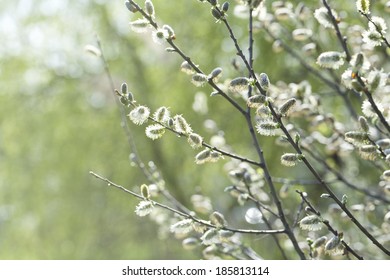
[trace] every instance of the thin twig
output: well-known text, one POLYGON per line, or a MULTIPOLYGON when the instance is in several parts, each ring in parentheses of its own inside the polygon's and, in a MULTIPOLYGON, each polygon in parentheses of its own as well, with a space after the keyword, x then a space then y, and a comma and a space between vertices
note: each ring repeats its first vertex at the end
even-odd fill
MULTIPOLYGON (((149 182, 156 183, 151 172, 147 169, 138 152, 138 150, 128 124, 128 119, 126 116, 126 112, 119 100, 117 94, 109 66, 104 54, 100 39, 97 35, 96 38, 97 43, 100 53, 100 57, 104 66, 104 69, 110 85, 111 91, 113 95, 120 112, 121 122, 121 127, 125 132, 127 140, 129 146, 131 151, 135 156, 134 160, 135 160, 137 167, 139 167, 145 177, 149 182)), ((162 195, 170 201, 176 208, 189 213, 190 211, 181 203, 176 199, 166 190, 161 191, 162 195)))
MULTIPOLYGON (((338 231, 333 228, 328 220, 323 219, 320 212, 316 209, 314 207, 308 200, 303 192, 302 192, 298 190, 296 192, 301 195, 302 201, 304 201, 306 203, 313 213, 314 213, 319 217, 320 217, 322 222, 328 229, 331 232, 336 236, 340 235, 339 234, 338 231)), ((347 251, 356 257, 357 259, 361 260, 365 259, 361 256, 355 251, 343 240, 341 240, 341 242, 347 251)))
MULTIPOLYGON (((195 222, 199 223, 208 227, 209 228, 216 228, 233 232, 238 233, 253 234, 257 235, 262 234, 281 234, 285 233, 285 229, 275 230, 256 230, 238 229, 227 227, 218 227, 214 225, 196 217, 195 216, 185 212, 183 212, 156 201, 151 200, 154 205, 162 208, 187 219, 191 219, 195 222)), ((141 195, 129 190, 122 186, 117 184, 102 176, 92 171, 88 172, 96 178, 105 182, 110 186, 114 187, 141 200, 145 200, 145 198, 141 195)))
POLYGON ((136 146, 131 132, 129 128, 125 110, 117 97, 115 86, 111 73, 108 63, 105 57, 101 42, 98 36, 96 35, 97 44, 101 54, 100 57, 102 61, 106 75, 108 79, 110 87, 112 93, 116 103, 119 109, 121 121, 121 126, 124 131, 126 135, 127 141, 131 151, 135 156, 135 160, 138 166, 141 170, 146 178, 151 181, 152 176, 145 166, 145 165, 141 159, 136 146))
POLYGON ((319 156, 317 156, 314 152, 312 147, 308 148, 302 146, 302 149, 308 154, 315 160, 324 166, 326 170, 336 176, 337 180, 342 183, 349 188, 361 193, 362 193, 370 197, 386 203, 390 205, 390 200, 383 195, 384 194, 377 193, 370 191, 370 188, 364 187, 366 188, 359 187, 350 182, 343 176, 341 172, 332 167, 324 160, 319 156))
POLYGON ((362 86, 364 94, 365 94, 374 111, 378 117, 381 123, 383 124, 387 131, 387 133, 390 133, 390 126, 386 119, 383 115, 381 111, 380 111, 373 98, 371 92, 367 89, 366 85, 358 73, 356 77, 356 78, 360 85, 362 86))
MULTIPOLYGON (((271 194, 276 206, 281 220, 285 228, 287 234, 293 245, 295 250, 301 259, 306 259, 305 255, 299 246, 298 242, 289 224, 285 215, 281 201, 279 198, 271 176, 266 163, 265 160, 262 148, 261 148, 256 136, 251 117, 250 110, 248 110, 245 114, 246 121, 247 123, 254 147, 259 157, 260 161, 263 165, 264 177, 266 182, 269 187, 271 194)), ((254 79, 257 89, 264 95, 267 93, 262 89, 253 69, 251 59, 248 61, 242 50, 226 17, 222 17, 221 19, 224 23, 229 33, 230 37, 233 41, 237 51, 237 54, 242 60, 246 66, 250 76, 254 79)), ((249 43, 253 45, 253 40, 249 43)))
MULTIPOLYGON (((174 42, 173 39, 169 38, 165 40, 167 41, 167 43, 173 48, 175 52, 179 54, 196 72, 200 74, 204 74, 204 72, 192 61, 190 57, 185 54, 174 42)), ((224 98, 232 105, 242 114, 245 114, 245 110, 234 100, 224 92, 221 88, 216 85, 212 79, 208 79, 208 84, 217 91, 219 95, 220 95, 224 98)), ((146 13, 138 4, 132 1, 133 4, 138 10, 142 15, 143 17, 147 19, 149 23, 153 26, 153 28, 157 30, 159 27, 158 25, 153 18, 146 13)))
MULTIPOLYGON (((318 181, 323 188, 329 193, 332 198, 340 207, 357 227, 381 250, 385 253, 390 256, 390 251, 383 246, 353 215, 335 194, 329 186, 324 182, 322 178, 303 154, 301 149, 297 143, 296 144, 289 132, 285 126, 282 121, 282 117, 277 113, 273 107, 271 101, 268 106, 274 119, 279 123, 280 127, 287 139, 294 149, 298 154, 303 156, 302 160, 308 169, 318 181)), ((269 30, 268 33, 272 36, 271 32, 269 30)))
POLYGON ((322 1, 327 10, 327 12, 332 22, 334 28, 336 32, 337 37, 346 55, 346 61, 348 61, 348 63, 351 59, 351 56, 346 43, 347 39, 346 37, 343 37, 340 31, 338 24, 338 22, 335 17, 327 1, 328 0, 324 0, 322 1))
POLYGON ((326 77, 319 71, 306 62, 304 58, 303 58, 285 42, 280 38, 276 38, 266 26, 264 29, 269 36, 274 40, 278 40, 285 51, 293 57, 298 60, 302 67, 306 69, 309 74, 313 75, 323 82, 329 87, 335 91, 343 100, 349 111, 351 116, 355 119, 357 119, 357 114, 351 103, 348 98, 347 93, 336 83, 326 77))
POLYGON ((381 35, 381 38, 386 45, 388 49, 389 47, 390 49, 390 44, 388 40, 386 38, 381 29, 372 19, 370 15, 365 13, 361 13, 362 15, 366 17, 368 21, 372 23, 375 27, 376 31, 381 35))

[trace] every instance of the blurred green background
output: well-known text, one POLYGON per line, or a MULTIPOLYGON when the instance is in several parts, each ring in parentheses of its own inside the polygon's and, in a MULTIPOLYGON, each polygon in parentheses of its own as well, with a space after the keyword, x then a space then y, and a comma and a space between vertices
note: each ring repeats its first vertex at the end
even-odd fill
MULTIPOLYGON (((195 130, 208 138, 213 135, 204 131, 203 122, 210 118, 216 119, 219 129, 223 131, 228 142, 234 144, 235 151, 251 158, 253 152, 247 149, 251 139, 243 139, 242 135, 247 135, 241 117, 231 114, 231 108, 218 98, 208 99, 208 111, 197 112, 192 109, 196 92, 202 91, 208 96, 211 91, 208 87, 197 89, 189 81, 189 77, 178 70, 182 61, 177 55, 165 53, 165 47, 153 43, 150 34, 136 34, 130 30, 128 22, 139 17, 129 13, 122 1, 90 0, 23 0, 19 1, 1 1, 0 7, 0 259, 200 259, 200 252, 186 252, 181 247, 181 242, 169 236, 166 242, 158 238, 158 227, 146 218, 139 218, 133 212, 138 201, 110 187, 89 175, 90 169, 130 189, 146 181, 138 169, 130 166, 129 157, 130 149, 120 125, 120 116, 109 86, 101 61, 84 50, 86 44, 96 45, 96 35, 99 36, 117 88, 126 80, 139 104, 148 104, 153 110, 162 105, 169 106, 174 113, 183 114, 195 130)), ((233 200, 221 192, 229 183, 222 164, 199 166, 193 165, 195 152, 189 149, 185 140, 169 134, 154 142, 144 136, 143 128, 130 126, 144 161, 153 160, 164 175, 169 190, 187 204, 190 196, 199 185, 205 193, 217 198, 214 202, 217 208, 235 204, 233 200)), ((230 64, 236 53, 223 25, 215 24, 208 7, 196 1, 176 0, 174 5, 155 0, 158 22, 170 24, 175 30, 178 44, 206 73, 218 66, 224 67, 226 77, 236 75, 230 64)), ((292 60, 288 67, 276 67, 280 57, 270 56, 271 44, 257 37, 256 53, 261 67, 258 71, 288 82, 306 78, 298 71, 291 71, 297 66, 292 60)), ((230 20, 241 22, 234 29, 240 41, 246 45, 245 23, 231 16, 230 20)), ((270 151, 271 146, 265 143, 265 151, 270 163, 279 161, 280 152, 270 151)), ((267 258, 277 257, 277 252, 269 251, 267 258)), ((278 170, 273 168, 273 174, 278 175, 278 170)))
MULTIPOLYGON (((20 1, 1 1, 0 9, 0 114, 0 259, 166 259, 199 258, 199 254, 183 252, 180 241, 163 242, 157 238, 158 227, 154 223, 136 216, 133 212, 138 201, 108 186, 89 175, 90 169, 130 188, 141 185, 145 180, 139 169, 130 167, 129 156, 130 150, 120 123, 119 110, 115 103, 101 61, 84 50, 86 44, 96 45, 96 35, 99 36, 117 87, 126 80, 139 103, 145 103, 154 109, 164 104, 177 113, 182 113, 192 122, 196 120, 196 115, 191 108, 196 90, 189 82, 187 76, 179 71, 181 61, 177 56, 166 54, 164 46, 159 46, 152 42, 150 34, 136 34, 130 30, 128 22, 139 17, 129 13, 122 1, 80 0, 24 0, 20 1)), ((153 160, 165 174, 168 186, 175 186, 177 195, 187 200, 197 185, 207 180, 207 173, 211 174, 215 168, 193 167, 194 152, 189 150, 187 144, 171 134, 160 141, 145 140, 143 129, 131 125, 138 147, 145 161, 153 160), (178 155, 173 149, 181 144, 183 151, 178 155), (201 177, 193 173, 195 168, 202 173, 201 177), (180 167, 182 176, 176 176, 180 167)), ((185 38, 180 44, 183 48, 191 46, 190 53, 200 61, 206 61, 204 66, 207 71, 212 69, 221 57, 210 54, 219 52, 220 42, 212 39, 221 27, 215 24, 207 9, 195 1, 189 5, 183 1, 177 1, 175 11, 161 0, 155 2, 159 20, 173 23, 178 38, 185 38), (196 22, 195 26, 181 23, 196 22)), ((214 177, 214 184, 220 184, 219 192, 227 178, 214 177)), ((195 129, 202 128, 202 122, 192 124, 195 129)))

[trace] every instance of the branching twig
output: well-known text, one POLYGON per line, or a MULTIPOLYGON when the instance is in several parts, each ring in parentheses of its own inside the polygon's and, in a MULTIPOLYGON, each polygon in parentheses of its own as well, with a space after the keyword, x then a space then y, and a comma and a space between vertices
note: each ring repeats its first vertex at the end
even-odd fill
MULTIPOLYGON (((336 236, 340 235, 339 234, 338 231, 333 228, 328 220, 323 219, 321 213, 316 209, 313 206, 308 200, 303 192, 302 192, 298 190, 296 192, 301 196, 302 200, 303 201, 307 204, 311 211, 321 218, 322 223, 327 227, 330 232, 331 232, 336 236)), ((355 251, 343 240, 341 240, 341 242, 347 251, 356 257, 357 259, 362 260, 363 260, 363 257, 361 256, 355 251)))
POLYGON ((377 193, 370 191, 370 188, 365 188, 359 187, 350 182, 343 176, 341 172, 332 167, 324 160, 319 156, 314 153, 313 148, 307 148, 303 146, 301 148, 315 160, 325 167, 326 170, 336 176, 337 180, 342 183, 349 188, 364 194, 370 197, 378 200, 388 204, 390 203, 390 200, 383 195, 379 193, 377 193))
POLYGON ((356 112, 348 98, 347 93, 337 84, 325 76, 319 71, 308 63, 294 50, 285 41, 280 38, 276 38, 268 28, 264 26, 264 29, 269 36, 274 40, 278 39, 281 45, 286 52, 299 61, 303 68, 307 70, 309 74, 313 75, 320 80, 325 84, 336 92, 343 100, 349 111, 351 116, 355 119, 357 119, 357 115, 356 112))
MULTIPOLYGON (((251 117, 250 110, 248 110, 245 115, 246 120, 252 140, 254 146, 259 157, 260 161, 263 165, 264 177, 270 190, 272 198, 273 198, 279 214, 279 216, 285 228, 287 234, 291 241, 293 245, 295 250, 301 259, 306 259, 305 255, 299 246, 295 236, 289 224, 285 215, 281 201, 278 196, 276 189, 273 182, 264 157, 263 151, 260 146, 256 136, 251 117)), ((220 18, 228 30, 230 37, 233 41, 237 51, 237 54, 242 60, 246 66, 252 79, 254 79, 256 87, 262 95, 266 95, 266 93, 262 87, 257 79, 254 71, 252 65, 252 59, 247 59, 238 43, 238 42, 229 23, 225 17, 220 18)), ((253 44, 253 39, 250 43, 250 45, 253 44)))
POLYGON ((360 13, 364 16, 365 16, 368 21, 374 25, 376 30, 381 36, 381 38, 386 45, 388 49, 389 47, 390 49, 390 42, 387 40, 382 31, 379 27, 372 19, 370 15, 365 13, 360 13))
MULTIPOLYGON (((156 201, 151 200, 153 204, 180 216, 188 219, 192 219, 193 221, 208 227, 209 228, 216 228, 233 232, 238 233, 252 234, 256 235, 265 234, 281 234, 286 232, 282 229, 280 230, 256 230, 238 229, 227 227, 218 227, 212 224, 198 218, 188 213, 184 212, 178 210, 156 201)), ((108 184, 108 186, 112 186, 123 191, 128 194, 129 194, 138 199, 142 200, 146 199, 143 196, 125 188, 94 172, 90 171, 90 174, 98 179, 102 180, 108 184)))
POLYGON ((327 12, 332 22, 334 28, 336 32, 337 37, 346 55, 346 61, 350 62, 349 61, 351 60, 351 56, 346 43, 347 39, 346 37, 343 37, 340 31, 338 24, 338 22, 335 17, 327 1, 328 0, 322 0, 323 3, 327 10, 327 12))
MULTIPOLYGON (((195 71, 200 74, 204 74, 204 72, 192 61, 190 57, 185 54, 174 42, 171 38, 167 38, 169 39, 166 39, 167 43, 173 48, 175 52, 179 54, 194 70, 195 71)), ((242 114, 245 114, 245 110, 235 101, 216 85, 212 79, 208 79, 208 81, 209 85, 217 91, 219 95, 220 95, 224 98, 232 105, 242 114)), ((153 18, 146 13, 138 4, 132 1, 133 4, 138 10, 142 15, 143 17, 147 19, 149 23, 153 26, 153 28, 157 30, 159 27, 158 25, 153 18)))

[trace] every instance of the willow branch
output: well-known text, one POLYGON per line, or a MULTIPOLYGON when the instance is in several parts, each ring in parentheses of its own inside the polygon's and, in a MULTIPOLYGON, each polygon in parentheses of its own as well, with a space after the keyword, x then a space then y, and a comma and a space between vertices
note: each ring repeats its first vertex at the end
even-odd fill
MULTIPOLYGON (((330 232, 331 232, 336 236, 340 235, 339 234, 338 231, 333 228, 328 220, 322 218, 322 216, 320 212, 316 209, 314 207, 308 200, 303 192, 302 192, 298 190, 296 192, 301 196, 302 200, 303 201, 307 204, 311 211, 321 218, 322 223, 327 227, 330 232)), ((361 260, 365 259, 361 256, 355 251, 343 240, 341 242, 347 251, 356 257, 357 259, 361 260)))
MULTIPOLYGON (((216 228, 233 232, 238 233, 253 234, 257 235, 264 234, 281 234, 285 233, 285 229, 275 230, 255 230, 239 229, 227 227, 218 227, 212 224, 198 218, 188 213, 184 212, 178 210, 156 201, 150 200, 154 205, 169 211, 180 216, 184 218, 193 220, 193 221, 208 227, 209 228, 216 228)), ((104 177, 92 171, 88 172, 96 178, 103 181, 109 185, 116 188, 140 200, 146 200, 143 196, 132 191, 120 185, 115 183, 104 177)))

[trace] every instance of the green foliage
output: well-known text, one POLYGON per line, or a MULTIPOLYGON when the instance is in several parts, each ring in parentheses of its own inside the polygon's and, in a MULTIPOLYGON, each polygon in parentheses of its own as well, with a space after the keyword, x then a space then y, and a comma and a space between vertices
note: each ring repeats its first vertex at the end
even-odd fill
MULTIPOLYGON (((306 0, 307 5, 277 1, 266 1, 266 8, 277 17, 268 34, 262 26, 266 20, 255 21, 253 57, 261 88, 256 89, 256 79, 250 77, 223 22, 228 19, 237 43, 246 55, 249 46, 247 20, 234 15, 237 0, 210 8, 209 4, 193 0, 179 1, 146 1, 146 13, 163 28, 143 34, 133 33, 128 25, 141 17, 134 5, 104 1, 69 1, 69 7, 41 0, 38 9, 9 2, 0 6, 24 24, 23 28, 8 18, 11 32, 1 29, 5 39, 0 51, 2 62, 0 85, 0 193, 0 259, 135 259, 242 257, 236 251, 221 255, 223 245, 237 237, 226 226, 250 231, 254 228, 246 220, 248 207, 260 202, 279 214, 272 191, 258 191, 268 187, 263 164, 256 162, 252 166, 229 161, 230 152, 250 160, 258 160, 245 121, 212 85, 222 83, 225 88, 235 88, 228 97, 246 110, 247 103, 262 120, 252 128, 260 142, 266 162, 290 224, 308 229, 310 233, 300 231, 298 243, 308 256, 315 258, 322 249, 327 253, 321 258, 333 258, 332 253, 341 254, 348 238, 360 248, 368 246, 366 258, 383 258, 363 233, 357 230, 333 203, 337 199, 373 229, 389 231, 382 219, 390 207, 338 181, 331 185, 336 194, 327 194, 328 200, 320 197, 324 191, 306 167, 307 158, 325 181, 336 180, 330 169, 338 170, 354 184, 373 187, 369 191, 387 197, 383 190, 388 182, 385 167, 385 150, 374 145, 377 138, 369 132, 381 125, 376 112, 371 110, 359 74, 368 84, 367 89, 375 93, 386 86, 388 47, 379 45, 385 38, 383 21, 370 15, 381 15, 386 1, 357 1, 365 5, 360 18, 354 3, 331 2, 335 20, 347 21, 350 27, 340 24, 341 32, 355 39, 353 24, 363 26, 365 44, 375 46, 376 60, 371 61, 378 70, 368 72, 359 45, 352 40, 352 61, 343 51, 325 6, 312 16, 318 5, 306 0), (129 154, 134 151, 120 125, 120 113, 101 59, 83 51, 85 45, 95 46, 97 32, 114 81, 127 115, 139 118, 140 105, 151 109, 139 127, 128 122, 134 143, 146 167, 143 171, 129 161, 129 154), (184 206, 196 212, 197 221, 170 216, 148 199, 160 200, 155 184, 149 184, 143 174, 145 170, 184 206), (184 60, 174 52, 166 52, 165 38, 177 44, 204 72, 188 76, 179 70, 184 60), (91 169, 137 193, 143 184, 144 203, 111 187, 107 187, 88 174, 91 169), (335 81, 349 92, 345 99, 310 71, 288 49, 289 45, 300 51, 299 55, 328 79, 335 81), (290 121, 306 131, 291 130, 291 138, 276 138, 282 131, 281 119, 287 125, 290 121), (304 149, 302 155, 286 142, 304 146, 309 135, 315 149, 304 149), (258 95, 248 101, 240 96, 249 89, 258 95), (351 110, 365 116, 364 120, 351 121, 351 110), (171 120, 156 112, 160 108, 169 108, 171 120), (345 137, 345 142, 329 143, 334 134, 345 137), (314 150, 327 157, 324 162, 315 160, 314 150), (306 219, 301 208, 307 196, 308 213, 306 219), (142 212, 145 202, 153 206, 153 211, 142 212), (346 156, 340 146, 348 143, 350 150, 346 156), (267 108, 275 105, 275 114, 272 119, 267 108), (308 193, 299 197, 294 190, 304 190, 308 193), (289 6, 294 7, 295 16, 289 15, 289 6), (183 247, 195 251, 184 251, 178 239, 183 239, 183 247), (194 151, 206 142, 212 145, 194 151), (302 106, 303 102, 311 102, 309 109, 302 106), (312 232, 313 227, 322 231, 317 235, 312 232), (311 110, 307 118, 299 117, 311 110), (379 158, 381 162, 377 166, 373 160, 379 158), (222 191, 232 184, 230 191, 222 191)), ((275 249, 275 236, 279 236, 289 258, 298 258, 286 235, 264 235, 260 239, 251 233, 242 237, 242 243, 269 259, 285 258, 284 253, 275 249)), ((276 230, 286 225, 266 211, 276 230)), ((251 220, 262 220, 258 212, 251 220)), ((261 229, 269 229, 263 224, 258 224, 261 229)), ((256 8, 260 1, 252 1, 256 8)), ((143 6, 145 1, 134 1, 143 6)))

